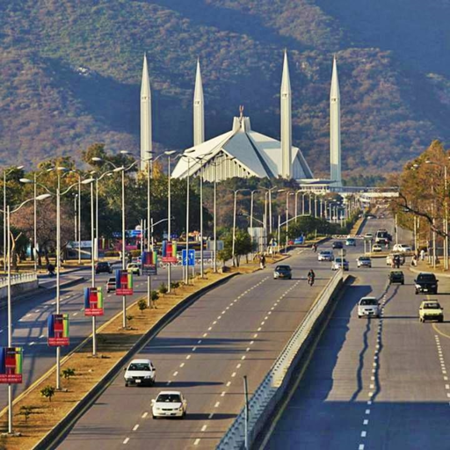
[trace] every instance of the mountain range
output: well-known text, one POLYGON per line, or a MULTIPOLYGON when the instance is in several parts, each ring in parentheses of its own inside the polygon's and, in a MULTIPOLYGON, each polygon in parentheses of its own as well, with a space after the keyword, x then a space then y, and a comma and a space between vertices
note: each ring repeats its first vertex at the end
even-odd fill
POLYGON ((139 95, 143 53, 147 53, 152 84, 155 150, 182 149, 192 145, 192 100, 197 57, 201 61, 205 95, 206 137, 210 138, 229 130, 240 105, 244 106, 255 130, 279 139, 279 96, 283 51, 289 51, 293 97, 293 143, 301 148, 316 176, 327 176, 329 168, 329 90, 333 54, 337 54, 341 93, 343 169, 347 176, 384 173, 400 169, 403 163, 422 152, 434 138, 449 142, 450 88, 450 30, 446 23, 450 13, 450 0, 376 0, 212 0, 1 0, 0 5, 0 159, 1 165, 24 164, 30 168, 45 159, 67 154, 77 158, 91 143, 102 142, 113 151, 126 149, 139 154, 139 95))

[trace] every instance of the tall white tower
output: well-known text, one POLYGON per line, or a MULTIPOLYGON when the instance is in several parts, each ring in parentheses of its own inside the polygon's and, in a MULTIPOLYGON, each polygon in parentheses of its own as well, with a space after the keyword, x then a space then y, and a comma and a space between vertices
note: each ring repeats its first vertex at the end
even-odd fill
POLYGON ((146 54, 144 54, 143 68, 141 86, 141 91, 140 95, 141 99, 140 116, 141 123, 140 128, 141 141, 140 146, 141 170, 145 170, 147 164, 141 160, 147 159, 151 156, 152 148, 152 125, 151 102, 151 93, 146 54))
POLYGON ((194 140, 193 145, 196 146, 204 142, 205 138, 204 123, 204 99, 202 81, 200 65, 200 61, 198 59, 197 64, 195 87, 194 93, 193 112, 193 136, 194 140))
POLYGON ((337 187, 342 187, 341 166, 341 141, 340 118, 340 94, 336 58, 334 55, 330 95, 330 180, 335 182, 331 185, 337 187))
POLYGON ((292 179, 292 113, 291 106, 292 100, 290 79, 287 52, 285 50, 280 97, 281 129, 282 171, 282 177, 288 179, 292 179))

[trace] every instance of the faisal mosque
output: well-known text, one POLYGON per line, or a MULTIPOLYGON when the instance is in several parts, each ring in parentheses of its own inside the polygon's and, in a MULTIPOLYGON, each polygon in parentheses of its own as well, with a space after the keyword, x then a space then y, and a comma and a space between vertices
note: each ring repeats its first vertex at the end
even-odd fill
MULTIPOLYGON (((260 177, 293 179, 303 186, 308 185, 325 185, 338 189, 342 186, 341 169, 340 97, 336 57, 333 62, 330 96, 330 180, 316 180, 300 149, 292 145, 292 94, 287 53, 285 51, 282 74, 280 96, 280 141, 251 129, 250 117, 244 117, 244 108, 240 106, 240 116, 233 119, 232 127, 230 131, 205 141, 205 119, 203 86, 199 60, 197 65, 193 105, 193 127, 194 145, 183 153, 172 173, 173 178, 202 175, 205 181, 219 181, 234 177, 260 177)), ((150 81, 146 56, 144 57, 141 91, 141 159, 144 160, 152 150, 152 125, 150 81)))

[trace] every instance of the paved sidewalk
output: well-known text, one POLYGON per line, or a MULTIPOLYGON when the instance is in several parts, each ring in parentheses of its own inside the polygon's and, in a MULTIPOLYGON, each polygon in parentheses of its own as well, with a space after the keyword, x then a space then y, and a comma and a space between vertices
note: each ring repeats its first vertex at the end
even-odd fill
POLYGON ((435 269, 431 266, 425 261, 419 261, 418 266, 414 267, 409 267, 409 270, 414 273, 429 272, 435 273, 438 278, 450 278, 450 271, 445 272, 441 267, 442 266, 439 266, 435 269))

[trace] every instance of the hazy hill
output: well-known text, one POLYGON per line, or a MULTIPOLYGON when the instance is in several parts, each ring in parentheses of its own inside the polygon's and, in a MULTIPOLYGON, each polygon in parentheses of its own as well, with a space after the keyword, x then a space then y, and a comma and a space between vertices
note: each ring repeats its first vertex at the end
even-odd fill
POLYGON ((294 143, 301 147, 316 174, 328 172, 328 101, 332 53, 338 54, 341 87, 343 154, 345 170, 392 170, 425 148, 433 138, 449 141, 448 119, 450 112, 450 32, 447 26, 450 4, 448 0, 407 0, 370 2, 363 0, 135 0, 1 0, 0 6, 0 155, 2 164, 25 163, 30 166, 45 158, 61 154, 76 154, 91 143, 101 141, 116 150, 126 148, 137 152, 139 143, 139 90, 143 53, 147 51, 152 80, 156 149, 188 147, 192 141, 192 99, 196 57, 201 57, 206 104, 206 135, 210 137, 228 130, 240 104, 245 104, 245 113, 251 117, 253 128, 268 135, 279 137, 279 91, 283 48, 290 51, 291 80, 294 96, 294 143))

